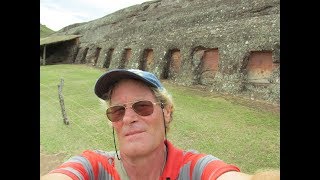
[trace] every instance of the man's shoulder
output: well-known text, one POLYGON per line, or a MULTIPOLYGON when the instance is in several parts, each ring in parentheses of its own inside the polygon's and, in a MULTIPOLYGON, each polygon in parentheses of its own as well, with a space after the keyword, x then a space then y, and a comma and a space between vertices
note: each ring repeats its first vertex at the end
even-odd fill
POLYGON ((116 153, 114 152, 116 151, 105 151, 97 149, 93 150, 90 150, 91 152, 96 153, 100 155, 106 156, 109 157, 114 157, 116 153))
POLYGON ((102 160, 103 159, 107 159, 109 163, 109 164, 113 164, 115 156, 115 151, 105 151, 97 149, 93 150, 87 150, 83 151, 83 154, 82 152, 81 156, 85 156, 88 159, 98 159, 102 160))

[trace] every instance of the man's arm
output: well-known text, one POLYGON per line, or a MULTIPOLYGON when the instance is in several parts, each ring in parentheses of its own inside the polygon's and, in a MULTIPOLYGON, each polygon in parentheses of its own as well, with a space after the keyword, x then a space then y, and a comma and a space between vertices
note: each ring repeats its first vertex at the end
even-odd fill
POLYGON ((246 174, 241 172, 231 171, 225 173, 218 177, 217 180, 280 180, 280 171, 276 170, 272 170, 268 171, 262 171, 253 175, 246 174))
POLYGON ((252 175, 247 174, 240 172, 234 171, 230 171, 228 172, 227 172, 218 177, 217 180, 252 180, 250 179, 254 176, 252 175))
POLYGON ((64 174, 60 173, 50 173, 52 174, 47 174, 41 177, 40 176, 40 180, 71 180, 73 179, 68 176, 64 174))

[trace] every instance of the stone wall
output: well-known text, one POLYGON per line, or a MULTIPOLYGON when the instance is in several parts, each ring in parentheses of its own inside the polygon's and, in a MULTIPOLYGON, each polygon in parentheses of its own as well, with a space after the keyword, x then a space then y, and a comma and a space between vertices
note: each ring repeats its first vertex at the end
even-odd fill
POLYGON ((155 0, 132 6, 89 22, 64 28, 55 34, 81 34, 79 49, 74 63, 86 63, 96 67, 109 69, 118 68, 137 68, 151 71, 162 79, 167 79, 175 83, 188 86, 201 85, 207 87, 208 91, 216 91, 236 95, 242 95, 254 99, 260 99, 275 103, 280 103, 280 0, 274 0, 155 0))

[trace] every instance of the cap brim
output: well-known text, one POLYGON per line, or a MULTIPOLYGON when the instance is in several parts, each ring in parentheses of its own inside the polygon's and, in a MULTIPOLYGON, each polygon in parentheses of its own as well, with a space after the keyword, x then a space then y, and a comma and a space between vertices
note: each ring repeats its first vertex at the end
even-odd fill
POLYGON ((132 72, 128 71, 124 69, 115 69, 117 70, 113 70, 109 71, 100 77, 97 81, 95 85, 95 93, 99 98, 103 99, 107 99, 105 93, 107 93, 112 86, 113 84, 122 79, 137 79, 142 81, 152 86, 157 87, 142 77, 132 72))

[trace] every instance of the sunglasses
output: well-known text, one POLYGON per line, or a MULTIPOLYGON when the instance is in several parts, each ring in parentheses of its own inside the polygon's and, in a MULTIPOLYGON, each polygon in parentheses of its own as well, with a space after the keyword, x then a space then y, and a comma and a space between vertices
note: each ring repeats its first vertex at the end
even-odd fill
POLYGON ((138 102, 129 103, 121 105, 117 105, 109 107, 106 111, 106 114, 108 118, 111 122, 114 122, 122 120, 124 116, 125 112, 126 109, 130 107, 130 105, 131 103, 131 107, 138 115, 143 116, 147 116, 152 114, 154 110, 154 105, 162 103, 160 102, 153 102, 146 100, 143 101, 136 101, 138 102))

